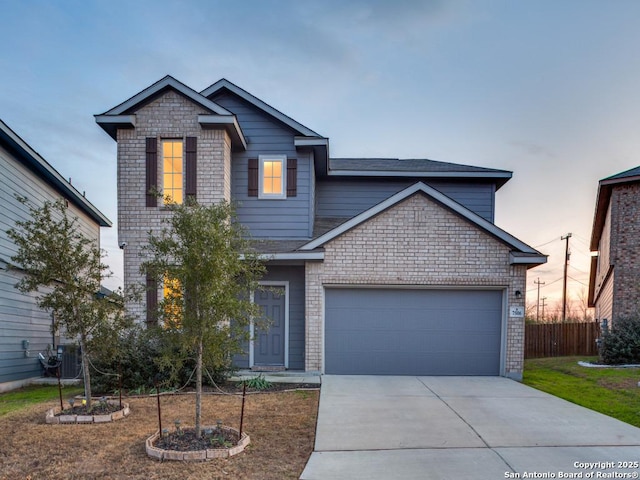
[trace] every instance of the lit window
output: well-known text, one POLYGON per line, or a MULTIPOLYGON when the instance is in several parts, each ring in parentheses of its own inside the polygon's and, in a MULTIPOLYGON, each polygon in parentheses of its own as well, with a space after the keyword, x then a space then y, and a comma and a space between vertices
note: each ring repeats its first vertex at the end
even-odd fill
POLYGON ((165 328, 180 328, 181 323, 182 303, 182 298, 181 285, 178 279, 167 276, 165 276, 163 283, 163 298, 164 324, 165 328))
POLYGON ((163 153, 162 151, 163 161, 163 192, 165 200, 165 204, 174 202, 179 204, 183 202, 183 142, 180 140, 164 140, 162 143, 163 153))
POLYGON ((259 198, 266 198, 282 199, 286 198, 286 178, 284 174, 286 170, 286 155, 261 155, 259 158, 259 198))

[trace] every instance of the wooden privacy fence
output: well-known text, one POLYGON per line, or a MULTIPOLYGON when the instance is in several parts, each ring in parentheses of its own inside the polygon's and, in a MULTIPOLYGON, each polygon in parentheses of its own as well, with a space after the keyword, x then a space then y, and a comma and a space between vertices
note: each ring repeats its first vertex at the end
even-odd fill
POLYGON ((591 322, 587 323, 566 323, 532 324, 525 324, 525 358, 534 358, 579 355, 598 355, 596 340, 600 335, 600 327, 598 322, 591 322))

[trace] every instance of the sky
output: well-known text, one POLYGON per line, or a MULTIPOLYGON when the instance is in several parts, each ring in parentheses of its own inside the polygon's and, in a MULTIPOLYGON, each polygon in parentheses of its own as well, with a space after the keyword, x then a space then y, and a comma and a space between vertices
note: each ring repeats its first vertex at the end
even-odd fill
POLYGON ((640 2, 620 0, 315 0, 152 0, 101 1, 0 0, 1 21, 0 36, 0 118, 28 143, 115 223, 113 228, 102 230, 102 245, 114 274, 106 283, 110 288, 122 284, 122 257, 117 243, 116 144, 94 121, 93 115, 105 112, 168 74, 199 92, 223 77, 329 139, 332 157, 422 158, 513 171, 513 178, 496 193, 496 225, 549 256, 548 263, 528 271, 527 298, 536 305, 538 280, 549 312, 561 299, 565 241, 560 238, 571 232, 568 292, 576 305, 586 296, 590 264, 589 246, 598 180, 640 165, 640 47, 640 2))

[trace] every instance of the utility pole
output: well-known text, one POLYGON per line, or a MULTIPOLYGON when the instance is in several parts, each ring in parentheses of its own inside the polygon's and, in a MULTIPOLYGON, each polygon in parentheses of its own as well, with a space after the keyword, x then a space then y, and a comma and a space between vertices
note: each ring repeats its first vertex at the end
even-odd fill
POLYGON ((568 266, 570 254, 569 251, 569 240, 573 234, 569 233, 565 236, 562 236, 561 239, 566 241, 564 270, 563 287, 563 298, 562 305, 563 303, 562 318, 562 322, 565 323, 566 321, 566 313, 567 297, 566 293, 567 289, 567 284, 568 266))
POLYGON ((540 286, 545 284, 545 282, 540 282, 538 276, 538 279, 533 283, 537 285, 537 303, 536 318, 536 322, 540 321, 539 320, 540 297, 540 286))
POLYGON ((545 301, 547 298, 548 297, 544 297, 541 299, 542 303, 542 318, 544 322, 545 316, 544 310, 545 306, 545 301))

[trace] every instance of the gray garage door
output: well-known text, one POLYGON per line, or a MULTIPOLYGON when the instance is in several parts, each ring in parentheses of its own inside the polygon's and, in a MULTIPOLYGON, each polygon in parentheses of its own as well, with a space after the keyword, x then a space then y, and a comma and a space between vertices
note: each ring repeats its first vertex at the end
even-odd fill
POLYGON ((500 369, 502 291, 474 290, 442 290, 355 288, 326 288, 325 305, 325 371, 329 374, 428 375, 499 375, 500 369))

